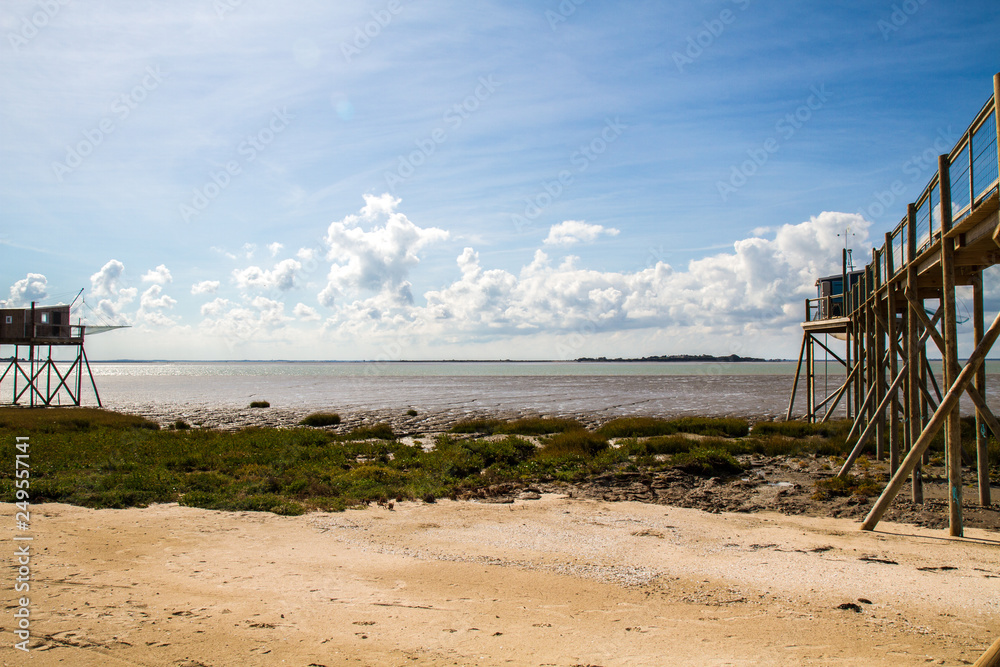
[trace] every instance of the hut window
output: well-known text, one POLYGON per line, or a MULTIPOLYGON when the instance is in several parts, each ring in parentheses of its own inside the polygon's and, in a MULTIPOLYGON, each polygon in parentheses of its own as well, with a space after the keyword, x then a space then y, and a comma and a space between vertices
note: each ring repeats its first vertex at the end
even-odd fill
POLYGON ((41 322, 46 325, 49 321, 49 314, 47 313, 42 313, 41 316, 41 322))
POLYGON ((5 323, 8 324, 12 324, 13 317, 11 315, 7 315, 6 318, 5 323))

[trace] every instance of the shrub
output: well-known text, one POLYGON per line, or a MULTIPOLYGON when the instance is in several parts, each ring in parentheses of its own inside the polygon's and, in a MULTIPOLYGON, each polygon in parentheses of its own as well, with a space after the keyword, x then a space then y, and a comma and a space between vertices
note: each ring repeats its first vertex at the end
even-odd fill
POLYGON ((648 417, 624 417, 611 420, 597 429, 597 433, 609 438, 632 437, 643 437, 673 435, 678 431, 675 424, 667 420, 648 417))
POLYGON ((270 403, 266 401, 254 401, 250 403, 250 408, 270 408, 270 403))
POLYGON ((406 411, 406 415, 412 417, 418 416, 418 414, 417 410, 411 408, 406 411))
POLYGON ((552 418, 523 418, 502 425, 494 432, 501 433, 523 435, 541 435, 571 431, 582 430, 583 426, 575 420, 552 418))
POLYGON ((670 462, 670 466, 698 476, 716 476, 740 473, 744 468, 731 454, 723 450, 715 448, 697 447, 688 451, 674 455, 670 462))
POLYGON ((184 421, 185 420, 177 419, 171 426, 172 429, 179 430, 186 430, 191 428, 189 424, 184 421))
POLYGON ((573 456, 581 456, 585 458, 591 458, 609 447, 607 439, 602 435, 579 429, 556 434, 548 440, 537 455, 542 458, 551 458, 573 456))
POLYGON ((857 495, 869 497, 879 495, 882 490, 876 480, 867 476, 858 477, 847 473, 843 478, 836 476, 816 482, 816 492, 813 498, 820 499, 827 499, 831 497, 857 495))
POLYGON ((388 440, 395 440, 396 436, 391 426, 387 422, 369 426, 360 426, 354 429, 343 437, 346 440, 367 440, 371 439, 388 440))
POLYGON ((335 413, 315 413, 309 415, 299 422, 304 426, 320 427, 337 425, 341 423, 341 417, 335 413))
POLYGON ((449 431, 453 433, 463 434, 480 433, 489 435, 494 433, 497 429, 505 423, 503 420, 490 418, 478 418, 476 419, 462 420, 453 424, 449 431))
POLYGON ((779 435, 794 438, 800 438, 811 436, 833 437, 839 435, 845 435, 851 426, 850 422, 846 422, 846 428, 844 422, 818 423, 810 423, 798 421, 790 421, 786 422, 759 422, 753 426, 752 434, 756 436, 779 435))
POLYGON ((675 425, 678 431, 686 433, 714 436, 741 437, 746 436, 749 432, 749 424, 746 419, 732 418, 717 418, 683 417, 670 422, 675 425))

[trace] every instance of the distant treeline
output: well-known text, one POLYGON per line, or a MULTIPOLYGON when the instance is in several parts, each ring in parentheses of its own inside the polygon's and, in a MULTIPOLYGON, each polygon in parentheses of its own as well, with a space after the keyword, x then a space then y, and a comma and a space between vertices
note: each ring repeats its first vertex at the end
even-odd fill
POLYGON ((726 356, 700 355, 670 355, 650 356, 642 358, 615 358, 611 359, 604 357, 591 358, 587 357, 575 359, 579 362, 713 362, 759 362, 770 361, 766 359, 750 357, 743 357, 733 354, 726 356))

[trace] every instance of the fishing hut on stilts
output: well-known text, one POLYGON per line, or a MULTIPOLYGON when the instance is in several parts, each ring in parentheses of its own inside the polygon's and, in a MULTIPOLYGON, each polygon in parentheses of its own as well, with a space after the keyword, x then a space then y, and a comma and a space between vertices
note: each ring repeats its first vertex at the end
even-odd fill
POLYGON ((85 376, 99 406, 101 401, 85 349, 85 336, 125 327, 118 325, 88 325, 71 323, 71 309, 76 299, 70 305, 38 306, 33 302, 29 308, 0 308, 0 360, 7 362, 0 377, 0 388, 9 383, 12 389, 10 404, 34 407, 47 407, 57 405, 81 406, 85 376), (62 360, 56 360, 58 351, 70 351, 62 360), (8 350, 12 353, 7 358, 3 353, 8 350))
POLYGON ((966 462, 977 467, 979 504, 991 505, 987 428, 1000 440, 1000 424, 985 402, 986 384, 984 361, 1000 334, 1000 315, 985 327, 983 271, 1000 262, 1000 207, 998 203, 1000 156, 998 149, 1000 74, 994 76, 994 93, 949 153, 938 157, 938 171, 895 229, 885 234, 884 245, 873 250, 871 260, 863 270, 850 270, 846 250, 841 274, 818 279, 819 297, 806 300, 802 345, 786 419, 791 419, 800 382, 805 382, 806 422, 827 421, 842 402, 853 425, 847 440, 854 446, 838 474, 846 477, 866 444, 873 440, 877 458, 888 456, 891 479, 862 524, 862 530, 873 530, 907 480, 911 481, 912 502, 923 503, 922 467, 932 441, 943 428, 947 466, 950 535, 962 536, 963 464, 959 415, 959 400, 966 394, 976 409, 976 460, 966 462), (973 288, 973 351, 963 366, 959 363, 956 292, 959 285, 973 288), (818 351, 834 358, 843 371, 843 381, 825 398, 817 394, 818 351), (840 355, 828 341, 831 335, 845 342, 840 355), (941 361, 933 363, 928 354, 928 342, 940 353, 941 361))

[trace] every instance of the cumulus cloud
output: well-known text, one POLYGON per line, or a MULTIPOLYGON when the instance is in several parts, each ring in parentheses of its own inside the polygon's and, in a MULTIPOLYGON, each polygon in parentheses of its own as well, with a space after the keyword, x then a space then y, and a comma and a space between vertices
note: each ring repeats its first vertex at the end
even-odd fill
POLYGON ((257 266, 251 266, 241 270, 233 270, 233 276, 237 285, 242 289, 251 288, 264 290, 275 289, 286 291, 294 287, 296 274, 303 266, 298 260, 287 259, 280 262, 271 270, 265 270, 257 266))
POLYGON ((9 301, 5 302, 8 307, 15 307, 27 305, 34 301, 43 301, 48 295, 47 277, 42 274, 34 273, 27 273, 26 278, 16 281, 10 288, 10 297, 9 301))
POLYGON ((112 259, 105 264, 99 271, 91 275, 92 293, 96 296, 112 296, 118 293, 118 290, 125 268, 122 262, 112 259))
POLYGON ((403 303, 412 303, 408 273, 419 264, 419 252, 428 245, 449 238, 448 232, 435 227, 421 228, 395 209, 401 201, 387 193, 380 196, 364 195, 365 204, 358 215, 353 214, 330 224, 325 240, 328 248, 327 259, 332 263, 327 279, 327 284, 319 295, 320 303, 332 307, 338 298, 364 291, 388 295, 403 303))
POLYGON ((192 295, 210 294, 215 294, 220 286, 220 282, 218 281, 204 280, 192 285, 191 292, 192 295))
POLYGON ((304 321, 318 321, 322 318, 317 311, 313 308, 300 302, 294 307, 293 312, 294 316, 304 321))
POLYGON ((285 247, 282 243, 278 242, 273 242, 267 246, 270 253, 273 258, 285 247))
POLYGON ((595 224, 588 224, 583 221, 568 220, 551 227, 548 237, 542 242, 547 245, 572 245, 578 243, 589 243, 595 241, 600 235, 617 236, 620 232, 615 228, 608 228, 595 224))
POLYGON ((135 300, 139 291, 135 288, 121 286, 125 269, 123 262, 112 259, 107 262, 99 271, 91 275, 91 295, 100 297, 96 310, 105 321, 120 324, 130 324, 131 320, 124 312, 127 306, 135 300))
POLYGON ((164 311, 172 309, 176 305, 177 301, 171 297, 162 293, 162 287, 155 283, 143 293, 140 299, 140 307, 136 314, 137 321, 150 325, 164 327, 176 325, 176 320, 168 316, 164 311))
POLYGON ((536 333, 614 331, 643 328, 701 332, 702 336, 717 334, 741 334, 780 329, 800 320, 803 299, 814 295, 816 277, 838 271, 843 239, 837 235, 848 224, 857 231, 859 241, 866 239, 869 223, 854 214, 824 213, 805 222, 773 229, 774 239, 750 237, 733 243, 732 251, 692 261, 681 270, 661 262, 637 272, 604 272, 580 266, 578 258, 570 256, 555 264, 541 249, 517 272, 482 267, 478 253, 467 247, 456 260, 461 276, 447 287, 425 293, 426 305, 409 307, 381 296, 357 301, 339 309, 333 321, 347 331, 404 329, 429 336, 516 335, 536 333))
POLYGON ((172 276, 170 270, 164 265, 162 264, 143 275, 141 280, 144 282, 150 282, 159 285, 163 285, 172 282, 172 276))

